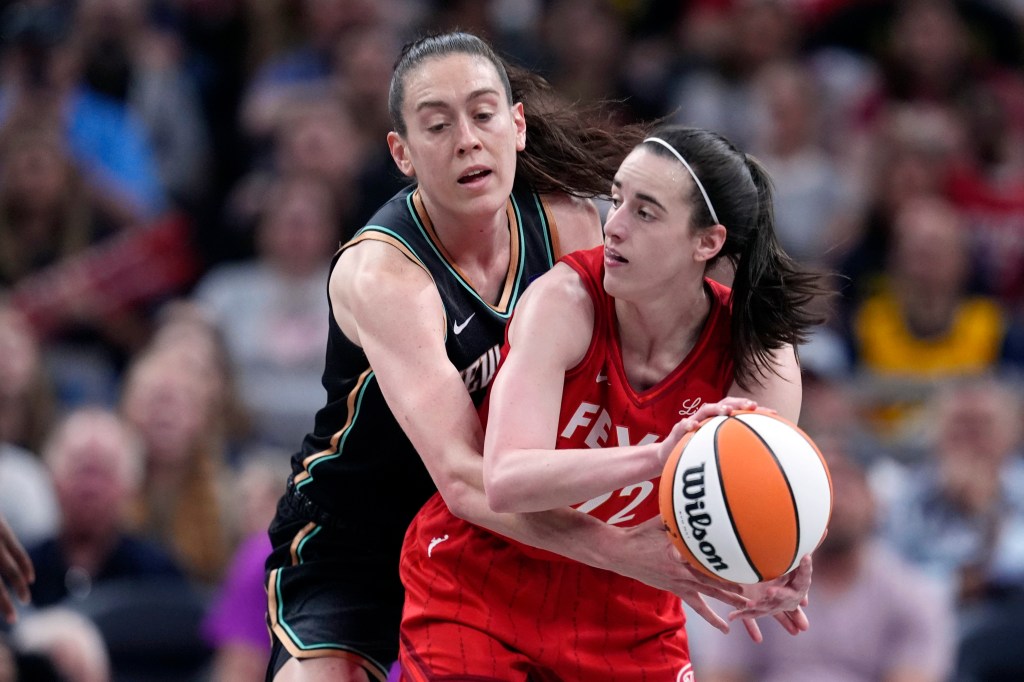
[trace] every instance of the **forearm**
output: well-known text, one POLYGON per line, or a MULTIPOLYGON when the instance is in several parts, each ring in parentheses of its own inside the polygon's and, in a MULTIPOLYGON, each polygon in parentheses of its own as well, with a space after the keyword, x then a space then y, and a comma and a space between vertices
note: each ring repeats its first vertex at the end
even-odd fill
POLYGON ((627 447, 553 450, 549 449, 520 449, 497 452, 485 458, 484 471, 485 488, 490 507, 496 511, 507 512, 537 512, 572 505, 625 486, 655 478, 661 474, 662 467, 657 444, 649 444, 627 447))
POLYGON ((482 525, 490 530, 532 547, 543 549, 593 567, 611 569, 609 559, 614 552, 619 529, 608 525, 592 516, 565 507, 548 511, 507 514, 498 514, 488 510, 481 514, 482 525))

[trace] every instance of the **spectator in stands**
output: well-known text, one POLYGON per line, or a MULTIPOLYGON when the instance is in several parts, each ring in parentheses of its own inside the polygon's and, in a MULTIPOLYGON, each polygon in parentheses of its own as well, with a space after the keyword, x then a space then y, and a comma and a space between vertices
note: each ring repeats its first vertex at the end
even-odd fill
POLYGON ((323 400, 320 382, 325 362, 322 344, 316 341, 326 333, 330 313, 322 290, 331 257, 339 245, 338 217, 331 187, 318 178, 299 175, 278 179, 264 198, 264 212, 257 228, 257 259, 215 267, 199 282, 193 296, 208 312, 223 334, 243 399, 252 418, 254 438, 268 444, 288 447, 301 440, 310 427, 309 417, 323 400))
POLYGON ((831 269, 850 245, 854 219, 858 217, 856 193, 836 159, 824 146, 822 108, 823 91, 810 69, 797 61, 785 61, 767 65, 753 78, 753 102, 758 115, 754 152, 773 176, 775 191, 775 219, 781 246, 794 258, 807 265, 831 269))
POLYGON ((159 215, 166 207, 165 189, 160 183, 155 160, 146 129, 135 113, 123 104, 91 90, 82 78, 82 55, 73 34, 74 27, 66 3, 42 3, 23 1, 10 3, 4 14, 6 40, 0 55, 5 67, 0 86, 0 121, 4 125, 32 123, 54 125, 62 134, 79 170, 88 178, 96 196, 106 211, 127 223, 145 222, 159 215))
POLYGON ((169 196, 180 206, 195 208, 208 184, 208 164, 209 144, 207 127, 201 109, 197 89, 184 65, 180 38, 168 27, 155 22, 147 3, 121 0, 80 0, 77 4, 75 18, 75 39, 81 52, 83 81, 91 90, 126 106, 137 115, 151 144, 159 179, 169 196))
POLYGON ((850 145, 857 150, 849 154, 848 174, 863 196, 863 214, 849 236, 852 242, 839 266, 841 273, 849 278, 843 315, 848 317, 853 309, 877 289, 878 279, 883 275, 896 230, 895 218, 905 204, 920 198, 928 198, 942 195, 949 171, 962 148, 962 123, 947 110, 928 106, 889 105, 881 115, 877 125, 867 133, 851 133, 860 142, 850 145))
POLYGON ((888 268, 879 290, 857 309, 854 320, 855 355, 858 367, 873 381, 877 410, 875 427, 885 436, 898 440, 909 437, 920 416, 921 399, 926 397, 932 383, 945 378, 986 372, 1007 364, 1020 366, 1022 359, 1007 355, 1006 350, 1019 346, 1013 341, 1022 333, 997 300, 970 292, 971 260, 959 216, 948 202, 937 197, 907 201, 895 216, 892 249, 888 255, 888 268))
POLYGON ((0 291, 0 442, 13 444, 35 453, 39 452, 43 442, 50 429, 54 410, 52 388, 42 355, 43 348, 33 333, 26 319, 10 303, 4 294, 0 291))
POLYGON ((793 4, 776 0, 760 0, 756 2, 702 3, 694 4, 694 13, 686 14, 681 28, 682 43, 690 58, 672 87, 671 108, 668 114, 681 123, 712 129, 726 136, 740 148, 754 148, 755 110, 753 106, 756 76, 762 68, 770 64, 795 57, 800 40, 800 28, 793 4))
POLYGON ((301 0, 298 4, 301 28, 295 44, 261 65, 249 83, 241 108, 242 127, 248 137, 258 143, 267 140, 278 126, 282 114, 298 99, 305 99, 309 92, 324 89, 333 74, 333 52, 346 29, 374 20, 381 10, 378 6, 367 0, 301 0))
POLYGON ((226 486, 224 414, 221 399, 223 388, 218 377, 211 371, 212 363, 184 343, 165 340, 135 358, 125 377, 121 405, 123 415, 139 432, 144 443, 145 463, 142 490, 133 511, 133 527, 140 533, 169 547, 190 578, 198 584, 213 585, 219 580, 233 549, 234 535, 228 511, 229 490, 226 486))
POLYGON ((251 419, 238 388, 234 370, 234 363, 222 332, 204 309, 190 298, 179 298, 166 303, 156 315, 156 326, 148 348, 152 350, 167 350, 180 354, 185 364, 204 378, 217 418, 211 420, 209 437, 211 441, 220 443, 219 449, 225 451, 233 462, 238 452, 250 445, 251 419))
POLYGON ((329 189, 340 231, 338 238, 350 235, 354 229, 353 218, 355 211, 361 204, 359 178, 368 145, 360 131, 356 128, 344 102, 328 91, 299 100, 292 100, 290 110, 282 113, 277 122, 267 162, 255 168, 239 181, 230 196, 226 217, 227 227, 235 232, 238 239, 251 242, 274 185, 283 177, 302 175, 317 179, 329 189))
POLYGON ((352 133, 361 139, 362 156, 356 176, 357 189, 354 197, 343 197, 347 225, 362 226, 370 219, 377 209, 408 183, 409 179, 399 172, 386 145, 379 142, 385 140, 391 127, 388 106, 389 85, 393 66, 392 56, 400 52, 402 35, 397 27, 387 21, 379 21, 346 32, 344 39, 338 42, 334 53, 336 81, 340 99, 350 120, 355 124, 352 133))
POLYGON ((164 233, 129 225, 102 205, 94 188, 89 186, 86 173, 74 162, 58 125, 45 119, 6 124, 0 137, 0 285, 11 288, 11 304, 25 315, 34 333, 46 343, 43 348, 58 401, 65 406, 89 402, 111 402, 119 367, 145 334, 138 298, 129 298, 137 291, 162 293, 161 274, 174 266, 173 261, 159 260, 177 253, 171 245, 165 243, 159 255, 145 254, 145 240, 164 233), (125 283, 126 263, 138 264, 144 261, 146 282, 125 283), (119 256, 130 249, 135 260, 119 256))
POLYGON ((183 574, 164 547, 131 534, 127 529, 127 514, 140 491, 144 455, 141 440, 127 424, 113 412, 99 408, 80 408, 63 419, 55 429, 42 454, 52 477, 60 505, 61 525, 57 534, 29 547, 28 551, 36 568, 36 580, 32 590, 35 606, 46 607, 69 599, 73 602, 86 599, 96 585, 129 578, 181 578, 183 574))
POLYGON ((885 530, 887 538, 902 555, 942 581, 947 592, 963 607, 988 600, 999 600, 1007 590, 1024 590, 1024 461, 1021 457, 1024 404, 1020 392, 1011 385, 996 378, 986 377, 948 382, 929 405, 929 450, 922 460, 886 477, 887 487, 881 491, 887 502, 885 530))

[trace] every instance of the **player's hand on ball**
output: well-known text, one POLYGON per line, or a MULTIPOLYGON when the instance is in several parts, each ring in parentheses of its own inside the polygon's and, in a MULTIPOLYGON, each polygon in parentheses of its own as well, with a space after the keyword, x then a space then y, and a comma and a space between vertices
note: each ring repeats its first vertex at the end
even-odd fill
POLYGON ((747 620, 763 616, 771 615, 791 634, 795 635, 808 629, 809 622, 801 607, 808 605, 808 594, 811 583, 812 563, 810 555, 805 555, 794 570, 774 580, 742 586, 742 591, 750 600, 749 604, 729 614, 730 621, 739 618, 747 620))
POLYGON ((740 586, 702 574, 694 569, 682 558, 669 539, 660 520, 656 518, 633 527, 623 529, 626 541, 620 544, 623 561, 610 569, 621 574, 675 594, 710 624, 723 632, 729 632, 729 623, 711 609, 703 598, 704 594, 738 609, 743 609, 749 605, 749 600, 739 592, 740 586))
MULTIPOLYGON (((759 409, 756 402, 748 398, 727 397, 717 402, 703 404, 694 414, 680 420, 677 424, 683 426, 686 431, 693 431, 705 420, 716 416, 732 414, 737 411, 750 411, 759 409)), ((770 412, 775 411, 762 408, 759 411, 770 412)))
POLYGON ((659 457, 662 464, 669 458, 679 441, 689 433, 697 429, 703 421, 714 416, 727 415, 739 410, 748 411, 757 409, 757 404, 751 399, 728 397, 718 402, 704 404, 692 415, 680 419, 673 427, 669 434, 659 445, 659 457))

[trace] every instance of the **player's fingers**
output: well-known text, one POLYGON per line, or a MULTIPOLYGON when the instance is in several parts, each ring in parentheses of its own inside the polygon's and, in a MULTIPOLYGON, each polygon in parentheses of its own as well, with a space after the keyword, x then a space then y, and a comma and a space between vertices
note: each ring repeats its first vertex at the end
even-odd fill
POLYGON ((763 640, 763 636, 756 620, 752 618, 744 618, 743 623, 748 634, 752 641, 756 643, 761 643, 763 640))
POLYGON ((795 609, 795 610, 787 612, 787 615, 798 631, 805 631, 809 629, 810 625, 809 620, 804 611, 800 608, 795 609))
POLYGON ((798 629, 787 613, 778 613, 773 615, 773 617, 789 634, 794 635, 800 634, 798 629))
POLYGON ((701 594, 694 592, 687 592, 680 596, 683 600, 695 613, 701 617, 712 626, 724 633, 729 633, 729 623, 713 610, 706 602, 701 594))
POLYGON ((693 591, 717 600, 739 610, 746 608, 751 604, 750 600, 742 595, 729 589, 724 589, 711 584, 699 582, 695 582, 687 585, 682 592, 678 592, 681 596, 685 591, 693 591))

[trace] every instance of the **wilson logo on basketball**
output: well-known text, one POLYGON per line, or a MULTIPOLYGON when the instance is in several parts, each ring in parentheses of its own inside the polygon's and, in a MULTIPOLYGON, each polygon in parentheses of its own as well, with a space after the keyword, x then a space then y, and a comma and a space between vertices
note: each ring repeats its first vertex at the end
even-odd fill
POLYGON ((708 532, 707 528, 713 523, 710 515, 704 511, 705 506, 703 500, 705 493, 704 462, 697 466, 686 469, 681 476, 682 492, 683 497, 691 501, 684 506, 691 535, 699 543, 698 548, 705 556, 709 565, 716 570, 724 570, 729 567, 719 555, 713 544, 705 539, 708 532))

